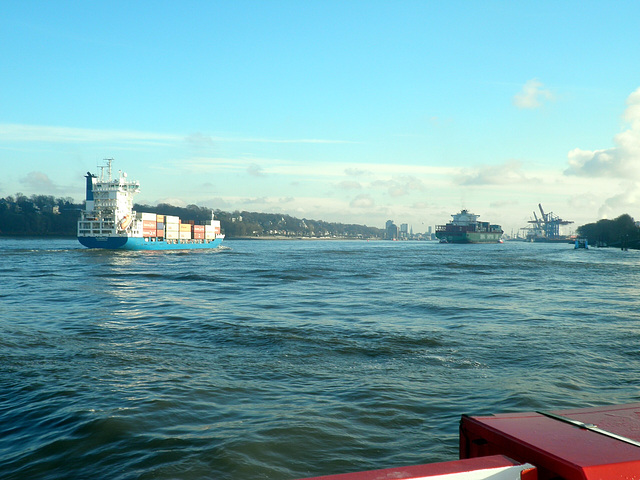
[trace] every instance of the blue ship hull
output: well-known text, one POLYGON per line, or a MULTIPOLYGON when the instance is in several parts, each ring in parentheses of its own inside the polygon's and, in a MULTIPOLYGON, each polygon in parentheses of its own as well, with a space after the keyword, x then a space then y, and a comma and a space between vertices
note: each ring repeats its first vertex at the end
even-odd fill
POLYGON ((163 240, 157 241, 153 241, 138 237, 95 237, 84 236, 78 237, 78 241, 86 247, 91 248, 110 249, 133 250, 147 250, 151 251, 164 250, 181 250, 204 249, 210 249, 219 247, 222 242, 223 238, 216 238, 215 240, 203 241, 208 243, 197 243, 192 240, 191 241, 183 240, 178 243, 168 243, 163 240))

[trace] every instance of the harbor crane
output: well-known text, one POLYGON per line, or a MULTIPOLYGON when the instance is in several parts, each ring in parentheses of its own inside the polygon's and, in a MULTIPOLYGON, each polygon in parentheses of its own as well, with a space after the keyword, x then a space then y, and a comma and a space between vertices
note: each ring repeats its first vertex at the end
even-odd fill
POLYGON ((534 219, 527 222, 534 225, 532 229, 535 236, 541 236, 547 238, 545 239, 554 240, 561 239, 560 232, 560 226, 568 225, 575 222, 564 220, 552 212, 545 213, 541 204, 538 205, 540 211, 541 217, 537 216, 535 211, 533 211, 534 219))

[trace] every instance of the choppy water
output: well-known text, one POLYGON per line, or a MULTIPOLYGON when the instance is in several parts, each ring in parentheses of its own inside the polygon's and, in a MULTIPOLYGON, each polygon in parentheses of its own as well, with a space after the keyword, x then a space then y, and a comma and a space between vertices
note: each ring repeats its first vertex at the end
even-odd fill
POLYGON ((508 244, 455 246, 432 243, 312 241, 228 241, 221 251, 174 253, 89 251, 72 240, 1 240, 0 252, 0 478, 53 479, 282 479, 456 459, 459 415, 578 407, 640 401, 640 253, 607 249, 575 250, 569 245, 508 244))

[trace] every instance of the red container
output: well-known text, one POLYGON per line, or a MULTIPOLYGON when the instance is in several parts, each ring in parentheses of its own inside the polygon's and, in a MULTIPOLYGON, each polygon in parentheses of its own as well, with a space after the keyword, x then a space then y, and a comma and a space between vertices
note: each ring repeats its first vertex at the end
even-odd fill
POLYGON ((147 220, 143 220, 143 229, 146 230, 152 230, 150 229, 156 230, 157 226, 157 225, 156 221, 147 220))
POLYGON ((193 237, 195 239, 204 239, 205 237, 205 236, 204 232, 194 232, 193 237))

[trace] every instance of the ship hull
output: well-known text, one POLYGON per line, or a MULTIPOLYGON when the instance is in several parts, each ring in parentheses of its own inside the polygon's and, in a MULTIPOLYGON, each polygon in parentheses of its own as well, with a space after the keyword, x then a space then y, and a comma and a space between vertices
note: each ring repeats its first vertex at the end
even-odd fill
POLYGON ((93 249, 128 250, 139 251, 176 250, 211 249, 219 247, 222 243, 223 237, 219 237, 212 240, 200 240, 201 243, 194 241, 183 240, 178 243, 169 243, 163 240, 153 240, 137 237, 114 236, 108 237, 82 236, 77 238, 83 246, 93 249))
POLYGON ((446 243, 466 244, 489 243, 499 243, 502 235, 502 233, 482 232, 452 232, 440 231, 435 233, 438 239, 446 241, 446 243))

